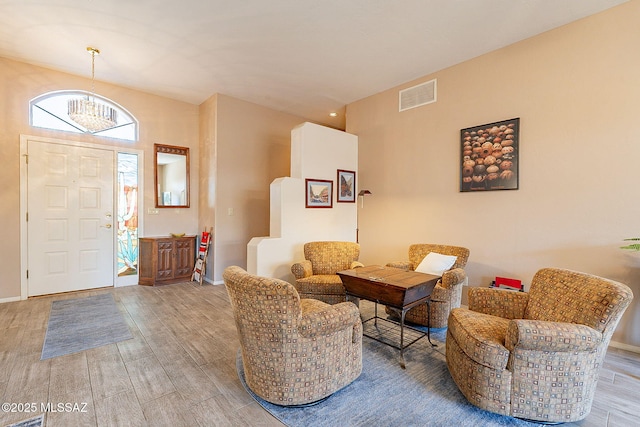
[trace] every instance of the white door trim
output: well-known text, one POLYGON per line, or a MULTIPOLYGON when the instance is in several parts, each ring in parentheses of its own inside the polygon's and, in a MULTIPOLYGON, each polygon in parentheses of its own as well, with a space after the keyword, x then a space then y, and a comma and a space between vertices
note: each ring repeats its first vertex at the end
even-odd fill
MULTIPOLYGON (((139 214, 138 223, 139 235, 143 235, 144 190, 143 182, 144 172, 143 168, 144 162, 144 151, 124 147, 74 141, 20 134, 20 232, 21 294, 20 299, 24 300, 28 298, 28 283, 27 272, 28 268, 27 201, 27 152, 29 140, 71 146, 92 148, 113 151, 117 162, 117 152, 131 153, 139 156, 138 181, 139 214)), ((114 253, 113 274, 114 281, 114 286, 118 287, 117 266, 117 253, 114 253)), ((117 191, 117 166, 114 170, 114 196, 117 191)), ((117 234, 114 232, 114 252, 117 252, 117 234)))

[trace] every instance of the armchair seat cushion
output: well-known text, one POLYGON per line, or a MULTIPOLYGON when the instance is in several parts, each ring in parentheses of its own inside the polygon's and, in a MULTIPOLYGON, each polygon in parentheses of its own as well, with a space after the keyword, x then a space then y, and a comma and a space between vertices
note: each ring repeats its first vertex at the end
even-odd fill
POLYGON ((343 241, 317 241, 304 244, 304 260, 297 262, 290 267, 295 279, 294 285, 301 298, 314 298, 329 304, 337 304, 346 301, 346 291, 337 272, 339 271, 363 266, 358 260, 360 249, 359 243, 343 241))
POLYGON ((305 278, 296 280, 296 287, 299 293, 304 294, 340 295, 345 295, 345 289, 339 275, 316 275, 305 278))
POLYGON ((505 346, 505 338, 509 325, 510 320, 494 316, 470 311, 463 309, 453 309, 450 314, 448 326, 451 334, 457 338, 457 342, 461 349, 470 359, 479 364, 493 369, 500 370, 506 369, 510 352, 505 346))

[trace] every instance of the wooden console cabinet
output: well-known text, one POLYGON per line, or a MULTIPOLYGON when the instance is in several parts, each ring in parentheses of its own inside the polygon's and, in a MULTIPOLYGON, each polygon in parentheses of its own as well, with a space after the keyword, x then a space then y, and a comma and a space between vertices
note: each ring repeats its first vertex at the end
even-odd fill
POLYGON ((183 237, 147 237, 139 238, 139 285, 157 286, 185 281, 189 281, 193 271, 195 259, 195 252, 196 236, 185 236, 183 237))

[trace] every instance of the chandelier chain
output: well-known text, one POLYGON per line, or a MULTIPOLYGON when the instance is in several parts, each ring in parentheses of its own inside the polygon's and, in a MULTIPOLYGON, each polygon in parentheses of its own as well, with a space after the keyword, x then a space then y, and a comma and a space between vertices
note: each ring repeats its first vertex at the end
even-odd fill
POLYGON ((95 100, 95 52, 96 54, 95 49, 91 49, 92 63, 92 70, 91 74, 92 78, 91 89, 91 93, 94 100, 95 100))

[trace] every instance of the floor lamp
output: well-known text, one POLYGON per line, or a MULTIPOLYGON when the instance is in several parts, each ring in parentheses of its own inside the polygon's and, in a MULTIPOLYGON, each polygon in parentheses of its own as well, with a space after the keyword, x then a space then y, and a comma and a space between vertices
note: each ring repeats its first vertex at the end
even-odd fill
MULTIPOLYGON (((367 195, 372 195, 371 191, 367 190, 361 190, 358 194, 359 197, 361 202, 361 208, 363 208, 364 200, 364 196, 367 195)), ((357 211, 356 238, 356 243, 359 243, 359 229, 358 220, 359 214, 357 211)))

